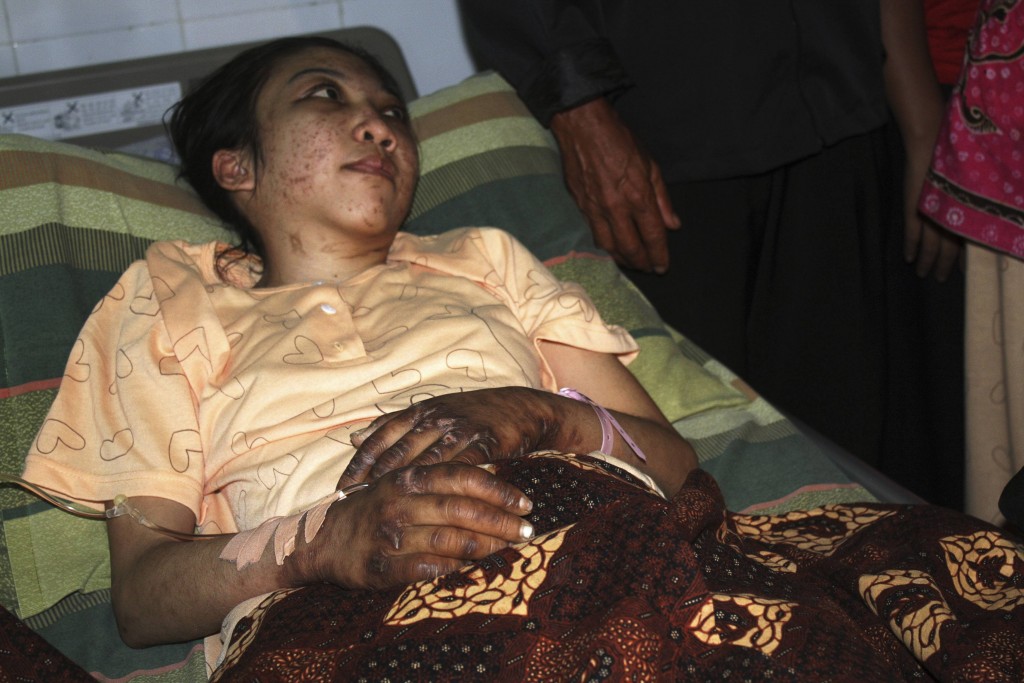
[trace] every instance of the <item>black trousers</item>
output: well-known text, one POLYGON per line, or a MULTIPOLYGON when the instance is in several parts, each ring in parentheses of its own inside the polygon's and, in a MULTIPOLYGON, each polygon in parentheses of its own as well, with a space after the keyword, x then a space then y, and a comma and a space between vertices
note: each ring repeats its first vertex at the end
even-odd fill
MULTIPOLYGON (((747 381, 767 399, 931 501, 948 495, 920 485, 921 465, 933 458, 931 444, 919 441, 929 431, 928 408, 918 404, 930 390, 921 383, 930 363, 962 362, 955 349, 922 367, 915 355, 923 341, 920 321, 908 320, 904 311, 917 305, 907 288, 917 286, 911 267, 902 261, 902 207, 899 163, 884 129, 841 142, 813 156, 762 174, 738 178, 672 184, 668 190, 684 227, 670 235, 671 264, 667 275, 629 274, 667 321, 747 381), (921 450, 917 455, 904 453, 908 443, 921 450), (907 433, 907 418, 916 420, 907 433)), ((956 507, 955 493, 963 482, 961 477, 951 481, 955 499, 938 501, 956 507)), ((958 465, 962 469, 962 388, 959 395, 961 441, 958 465)), ((962 340, 962 303, 959 335, 962 340)))

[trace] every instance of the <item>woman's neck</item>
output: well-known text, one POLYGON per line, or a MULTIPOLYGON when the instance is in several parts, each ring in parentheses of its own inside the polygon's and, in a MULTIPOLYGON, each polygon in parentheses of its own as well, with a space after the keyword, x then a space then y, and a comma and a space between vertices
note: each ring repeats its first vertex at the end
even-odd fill
POLYGON ((263 266, 263 274, 257 286, 270 287, 309 282, 344 282, 361 273, 386 262, 394 236, 384 239, 367 238, 355 241, 338 239, 316 240, 294 234, 283 234, 280 239, 266 241, 264 245, 265 254, 263 266))

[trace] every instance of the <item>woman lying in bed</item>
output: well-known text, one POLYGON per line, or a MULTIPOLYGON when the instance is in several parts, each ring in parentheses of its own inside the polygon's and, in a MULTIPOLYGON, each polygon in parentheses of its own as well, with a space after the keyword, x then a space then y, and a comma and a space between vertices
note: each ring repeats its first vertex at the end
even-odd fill
POLYGON ((114 604, 122 637, 135 647, 215 634, 232 606, 268 591, 326 581, 349 588, 384 588, 446 573, 533 535, 523 516, 532 505, 522 491, 474 465, 546 449, 581 454, 600 449, 646 472, 665 492, 674 493, 695 465, 695 455, 624 366, 637 349, 625 331, 604 325, 580 287, 558 281, 507 233, 474 228, 426 239, 398 233, 410 207, 418 176, 417 146, 397 88, 385 70, 366 56, 327 40, 284 39, 238 57, 177 105, 170 125, 186 178, 216 212, 238 229, 249 252, 219 244, 155 243, 95 310, 76 344, 74 367, 47 420, 68 430, 55 452, 30 454, 25 476, 72 498, 95 503, 121 496, 154 523, 181 532, 255 530, 269 518, 301 513, 338 488, 369 481, 370 487, 331 505, 317 533, 299 533, 286 554, 251 533, 224 552, 229 539, 184 544, 120 516, 109 523, 114 604), (606 408, 637 445, 636 453, 592 405, 554 392, 569 386, 606 408))
POLYGON ((845 504, 773 517, 728 514, 712 479, 696 467, 695 456, 623 365, 637 350, 626 332, 603 324, 580 287, 555 280, 525 249, 497 229, 466 229, 426 239, 398 233, 417 182, 417 148, 391 78, 372 59, 332 42, 287 38, 239 56, 176 107, 171 126, 186 177, 210 207, 239 231, 243 247, 157 242, 98 305, 75 345, 58 398, 27 461, 26 477, 67 497, 99 506, 119 500, 171 532, 225 534, 203 542, 181 542, 121 515, 109 522, 115 608, 124 639, 135 646, 215 634, 225 620, 232 642, 216 675, 226 680, 673 680, 694 679, 885 681, 935 676, 953 680, 1021 680, 1024 675, 1024 553, 1015 541, 968 517, 929 507, 845 504))

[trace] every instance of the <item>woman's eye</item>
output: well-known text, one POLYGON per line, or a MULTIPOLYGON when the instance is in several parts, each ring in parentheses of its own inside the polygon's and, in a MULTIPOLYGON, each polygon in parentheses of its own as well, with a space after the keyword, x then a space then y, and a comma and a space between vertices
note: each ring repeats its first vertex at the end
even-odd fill
POLYGON ((408 113, 404 107, 396 106, 392 107, 388 107, 382 111, 383 116, 395 119, 402 122, 406 122, 408 119, 408 113))
POLYGON ((336 87, 328 85, 324 85, 317 88, 311 92, 311 97, 324 98, 334 100, 341 100, 341 95, 339 89, 336 87))

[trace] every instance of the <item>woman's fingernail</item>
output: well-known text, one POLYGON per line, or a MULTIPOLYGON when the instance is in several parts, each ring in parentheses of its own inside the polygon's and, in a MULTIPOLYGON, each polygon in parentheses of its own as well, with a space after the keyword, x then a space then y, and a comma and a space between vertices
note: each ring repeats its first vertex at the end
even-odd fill
POLYGON ((532 511, 533 505, 532 500, 524 496, 520 498, 519 505, 520 509, 524 510, 527 512, 532 511))
POLYGON ((534 533, 534 529, 532 525, 528 523, 523 523, 521 527, 520 534, 522 538, 528 540, 533 538, 534 533))

